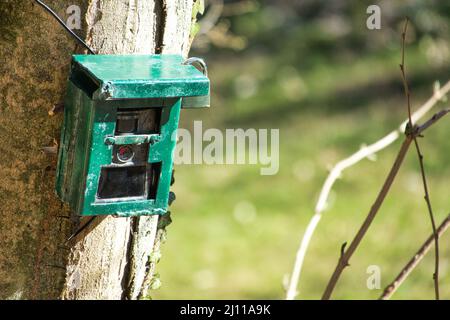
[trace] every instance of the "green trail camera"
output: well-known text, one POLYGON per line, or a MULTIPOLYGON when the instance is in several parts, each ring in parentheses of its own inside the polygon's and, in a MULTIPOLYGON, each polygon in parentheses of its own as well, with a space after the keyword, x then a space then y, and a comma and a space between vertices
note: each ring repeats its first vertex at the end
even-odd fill
POLYGON ((71 207, 76 214, 84 216, 97 215, 108 215, 129 216, 163 214, 167 212, 173 165, 173 155, 176 144, 176 136, 181 108, 209 107, 209 80, 205 74, 194 67, 190 58, 186 61, 179 55, 74 55, 73 59, 65 103, 64 120, 59 153, 56 188, 58 196, 71 207))

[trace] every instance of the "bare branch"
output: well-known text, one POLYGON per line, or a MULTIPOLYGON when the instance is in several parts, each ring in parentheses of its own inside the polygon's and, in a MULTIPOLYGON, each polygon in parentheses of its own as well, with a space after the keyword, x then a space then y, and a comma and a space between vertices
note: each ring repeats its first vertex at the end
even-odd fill
MULTIPOLYGON (((315 209, 315 213, 312 217, 307 227, 296 255, 296 258, 285 299, 292 300, 297 296, 297 288, 300 278, 305 256, 311 239, 326 207, 328 198, 331 190, 334 184, 341 175, 343 171, 364 159, 382 150, 390 145, 400 137, 405 130, 407 123, 409 123, 409 119, 406 119, 399 127, 388 134, 384 137, 372 144, 364 147, 349 157, 337 163, 330 172, 322 187, 315 209)), ((415 123, 420 119, 440 101, 450 90, 450 80, 443 87, 435 90, 433 95, 421 106, 412 115, 412 122, 415 123)), ((422 127, 431 125, 430 118, 422 127)), ((439 118, 444 116, 440 114, 439 118)))
POLYGON ((416 132, 416 136, 420 136, 422 132, 438 121, 447 114, 450 113, 450 109, 444 109, 433 115, 433 117, 431 118, 423 124, 417 127, 416 132))
POLYGON ((336 284, 345 267, 349 266, 349 261, 359 245, 369 228, 372 222, 379 210, 399 170, 412 142, 427 128, 434 124, 445 115, 449 113, 447 109, 436 114, 429 120, 425 123, 431 122, 426 126, 419 126, 417 130, 411 131, 406 137, 398 153, 395 161, 375 201, 362 225, 348 248, 341 256, 323 295, 322 298, 326 300, 330 298, 336 284), (441 117, 437 115, 442 114, 441 117), (420 128, 424 128, 421 131, 420 128))
MULTIPOLYGON (((413 257, 409 261, 396 277, 384 290, 382 294, 379 299, 384 300, 390 299, 390 298, 396 291, 401 285, 404 281, 425 256, 433 244, 435 240, 435 233, 433 232, 423 244, 413 257)), ((441 237, 446 231, 450 225, 450 213, 445 220, 441 224, 438 228, 437 233, 438 237, 441 237)))
POLYGON ((404 91, 406 99, 407 105, 408 119, 411 126, 412 127, 411 105, 410 104, 410 92, 408 83, 406 78, 405 63, 405 42, 406 36, 409 20, 410 19, 406 18, 404 28, 402 34, 402 54, 400 68, 401 69, 402 79, 404 87, 404 91))
POLYGON ((433 275, 435 291, 435 296, 436 300, 439 300, 439 241, 438 243, 439 236, 438 236, 431 202, 430 198, 429 193, 425 171, 424 166, 423 155, 420 149, 420 147, 416 136, 415 136, 414 141, 417 153, 419 160, 422 178, 423 185, 425 194, 425 199, 427 206, 433 231, 435 243, 435 270, 433 275))
POLYGON ((321 299, 327 300, 329 299, 340 276, 345 267, 348 266, 351 257, 359 245, 362 239, 365 235, 383 202, 398 172, 410 146, 412 141, 412 137, 407 136, 403 143, 394 163, 378 195, 365 220, 348 248, 341 256, 323 295, 321 299))
POLYGON ((405 37, 408 23, 408 19, 406 19, 404 31, 402 35, 402 61, 401 68, 407 102, 409 121, 405 132, 406 137, 388 176, 370 211, 363 224, 356 235, 349 248, 339 259, 338 264, 329 282, 323 295, 322 299, 329 299, 340 276, 344 268, 349 265, 349 260, 362 240, 385 198, 395 178, 412 141, 414 141, 419 159, 425 193, 425 199, 427 203, 434 234, 436 251, 435 258, 435 272, 433 276, 435 285, 435 289, 436 299, 439 300, 439 288, 438 284, 439 264, 439 258, 438 237, 428 189, 423 162, 423 157, 417 139, 425 129, 431 126, 448 113, 448 109, 436 114, 423 126, 413 128, 410 103, 410 94, 408 84, 405 76, 404 55, 405 37))
MULTIPOLYGON (((425 201, 426 201, 435 240, 435 271, 433 275, 435 291, 435 296, 436 300, 439 300, 439 247, 438 238, 435 221, 430 198, 424 166, 423 158, 416 133, 413 137, 414 142, 419 161, 421 171, 422 179, 425 195, 425 201)), ((411 115, 410 92, 408 82, 406 78, 405 69, 404 56, 405 58, 405 41, 408 24, 409 21, 407 17, 406 19, 402 36, 402 57, 401 70, 402 78, 404 86, 404 90, 407 101, 407 108, 409 119, 409 128, 406 132, 408 135, 413 126, 411 115)))

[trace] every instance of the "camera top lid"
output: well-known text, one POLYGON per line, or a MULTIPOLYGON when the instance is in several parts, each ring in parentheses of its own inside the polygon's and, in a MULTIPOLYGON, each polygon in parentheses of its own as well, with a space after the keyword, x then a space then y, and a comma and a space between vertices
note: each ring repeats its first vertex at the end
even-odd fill
POLYGON ((74 55, 72 59, 72 66, 70 80, 87 94, 92 100, 142 99, 153 98, 167 98, 188 97, 209 96, 209 89, 210 83, 208 77, 191 65, 183 64, 184 60, 181 55, 74 55))

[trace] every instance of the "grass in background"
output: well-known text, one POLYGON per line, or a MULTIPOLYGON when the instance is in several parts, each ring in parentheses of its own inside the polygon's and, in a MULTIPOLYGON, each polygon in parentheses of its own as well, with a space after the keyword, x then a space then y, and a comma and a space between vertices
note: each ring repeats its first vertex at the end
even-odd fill
MULTIPOLYGON (((177 196, 171 210, 173 222, 168 228, 168 240, 162 248, 163 257, 157 268, 163 285, 151 295, 157 299, 284 299, 283 277, 291 272, 299 241, 312 214, 321 187, 332 165, 354 152, 364 143, 372 143, 399 125, 407 117, 398 65, 400 57, 399 47, 368 54, 353 53, 333 59, 317 55, 312 62, 302 63, 309 56, 297 57, 286 46, 275 55, 267 55, 255 50, 228 56, 215 57, 209 61, 213 96, 210 110, 186 111, 182 112, 182 127, 191 128, 193 120, 203 120, 203 128, 280 128, 280 172, 274 176, 260 176, 258 166, 205 166, 185 165, 176 167, 176 183, 173 188, 177 196)), ((411 151, 376 219, 338 284, 332 298, 353 299, 375 299, 382 290, 367 290, 367 266, 378 265, 382 269, 381 289, 393 279, 432 231, 423 195, 419 166, 415 153, 411 151)), ((299 288, 299 299, 316 299, 320 297, 336 264, 342 243, 350 241, 361 224, 387 175, 400 145, 398 141, 393 145, 379 153, 376 161, 365 160, 345 172, 332 191, 329 206, 313 238, 306 259, 299 288)), ((433 206, 438 224, 450 211, 448 184, 450 177, 450 121, 445 119, 428 131, 421 144, 423 151, 433 206)), ((414 110, 431 95, 434 80, 448 80, 448 70, 428 56, 426 42, 408 47, 406 60, 414 110)), ((432 299, 434 295, 432 278, 434 259, 431 251, 395 295, 395 299, 432 299)), ((450 299, 450 235, 446 234, 440 242, 441 257, 440 286, 443 299, 450 299)), ((449 105, 440 103, 434 111, 449 105)))

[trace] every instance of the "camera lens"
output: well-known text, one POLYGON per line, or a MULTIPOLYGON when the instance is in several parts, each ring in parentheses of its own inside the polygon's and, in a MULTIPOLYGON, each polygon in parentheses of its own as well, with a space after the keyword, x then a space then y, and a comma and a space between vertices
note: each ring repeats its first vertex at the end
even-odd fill
POLYGON ((134 156, 134 152, 132 147, 128 145, 124 146, 120 146, 118 149, 117 154, 117 159, 122 162, 128 162, 132 160, 134 156))

